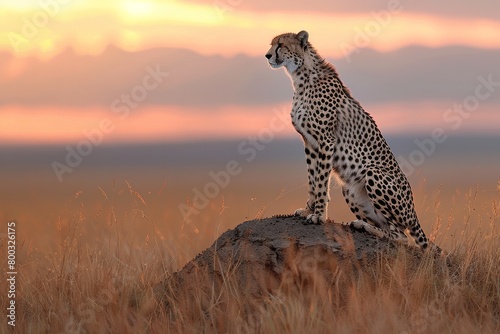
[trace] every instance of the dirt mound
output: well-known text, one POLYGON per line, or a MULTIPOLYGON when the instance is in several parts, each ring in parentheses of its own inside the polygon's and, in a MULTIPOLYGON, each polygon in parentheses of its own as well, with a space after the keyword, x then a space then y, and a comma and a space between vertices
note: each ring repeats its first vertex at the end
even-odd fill
MULTIPOLYGON (((393 242, 385 239, 378 239, 368 233, 330 222, 323 225, 307 225, 305 218, 292 216, 275 216, 275 217, 249 221, 243 223, 221 235, 213 244, 180 270, 156 287, 156 295, 167 305, 179 298, 210 299, 222 289, 230 287, 245 296, 265 296, 278 290, 302 287, 308 284, 333 284, 339 272, 345 273, 368 267, 376 262, 382 256, 392 257, 400 247, 393 242)), ((411 253, 418 257, 421 252, 411 247, 405 247, 411 253)))

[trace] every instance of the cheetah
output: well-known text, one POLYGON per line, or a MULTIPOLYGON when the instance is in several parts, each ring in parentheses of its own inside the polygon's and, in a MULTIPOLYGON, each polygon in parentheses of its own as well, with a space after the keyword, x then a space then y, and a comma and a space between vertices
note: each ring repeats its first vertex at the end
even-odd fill
POLYGON ((430 243, 420 226, 414 207, 412 191, 408 181, 372 117, 363 108, 340 79, 334 66, 321 57, 308 40, 310 35, 305 30, 298 33, 285 33, 274 38, 271 43, 271 47, 265 56, 271 68, 275 69, 284 67, 291 80, 294 92, 292 103, 291 117, 294 128, 302 137, 304 144, 308 174, 309 196, 305 207, 295 211, 295 215, 306 217, 307 222, 313 224, 325 223, 327 216, 327 207, 329 200, 329 184, 331 175, 335 176, 340 186, 346 202, 357 219, 345 224, 357 229, 362 229, 380 238, 389 238, 404 243, 408 241, 407 236, 411 236, 421 249, 427 249, 430 243))

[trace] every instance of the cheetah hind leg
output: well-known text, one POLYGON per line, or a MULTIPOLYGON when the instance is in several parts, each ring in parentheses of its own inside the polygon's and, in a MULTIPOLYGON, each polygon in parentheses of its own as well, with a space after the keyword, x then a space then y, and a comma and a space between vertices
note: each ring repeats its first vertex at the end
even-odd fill
POLYGON ((408 235, 403 231, 397 228, 392 224, 388 225, 390 226, 389 238, 394 241, 400 244, 408 244, 408 235))
POLYGON ((403 244, 408 244, 408 239, 407 235, 403 232, 395 229, 391 226, 391 230, 392 231, 388 232, 380 228, 370 224, 362 220, 357 220, 345 223, 342 223, 342 225, 351 227, 357 230, 364 231, 376 237, 381 239, 388 238, 398 243, 403 244))
POLYGON ((389 237, 388 233, 382 229, 372 225, 362 220, 355 220, 350 222, 344 223, 341 225, 348 226, 357 230, 364 231, 376 237, 381 239, 389 237))

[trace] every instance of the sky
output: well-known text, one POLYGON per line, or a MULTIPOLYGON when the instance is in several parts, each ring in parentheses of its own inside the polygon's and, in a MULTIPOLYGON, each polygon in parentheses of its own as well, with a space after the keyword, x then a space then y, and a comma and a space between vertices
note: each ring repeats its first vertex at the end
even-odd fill
MULTIPOLYGON (((264 57, 272 38, 281 33, 308 30, 312 45, 336 67, 342 79, 386 134, 429 133, 438 128, 450 133, 471 134, 496 134, 500 129, 500 2, 477 0, 412 1, 408 0, 362 1, 316 0, 295 2, 282 0, 135 1, 117 0, 0 0, 0 144, 74 143, 96 136, 106 143, 148 141, 176 141, 247 137, 256 135, 268 126, 277 113, 285 114, 290 110, 292 87, 283 70, 273 71, 268 67, 264 57)), ((289 123, 275 131, 276 136, 297 136, 289 123)))

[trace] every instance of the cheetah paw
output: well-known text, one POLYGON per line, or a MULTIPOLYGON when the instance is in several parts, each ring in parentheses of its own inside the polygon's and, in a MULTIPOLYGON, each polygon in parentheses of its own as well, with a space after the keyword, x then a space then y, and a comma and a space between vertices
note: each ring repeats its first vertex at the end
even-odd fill
POLYGON ((300 208, 295 211, 294 214, 296 216, 306 217, 311 214, 311 210, 310 210, 307 208, 300 208))
POLYGON ((370 224, 362 220, 357 220, 347 223, 343 224, 351 227, 357 230, 366 232, 372 235, 381 239, 387 237, 386 233, 381 229, 370 224))
POLYGON ((323 216, 316 214, 309 214, 306 219, 306 222, 310 224, 315 224, 317 225, 325 223, 325 219, 323 216))
POLYGON ((357 230, 365 230, 365 225, 367 225, 367 223, 361 220, 355 220, 350 222, 344 223, 343 224, 343 225, 352 227, 353 228, 357 230))

